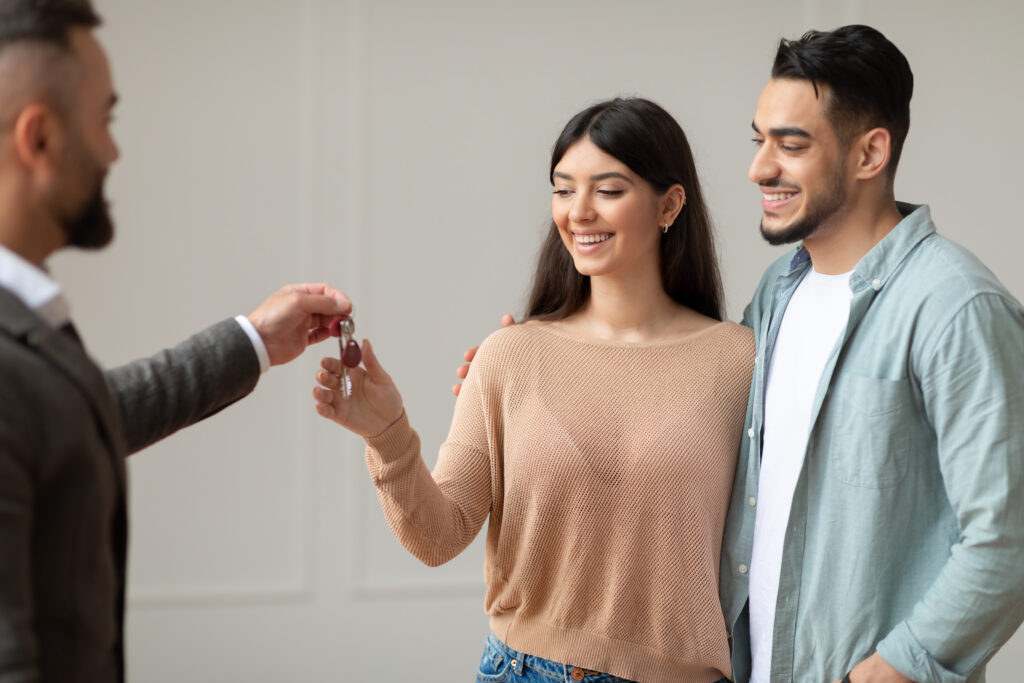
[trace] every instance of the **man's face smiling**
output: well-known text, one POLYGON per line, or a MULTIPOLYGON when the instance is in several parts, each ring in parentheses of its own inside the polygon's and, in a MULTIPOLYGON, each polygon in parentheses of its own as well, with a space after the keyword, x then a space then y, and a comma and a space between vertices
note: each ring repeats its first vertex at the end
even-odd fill
POLYGON ((761 234, 771 244, 791 243, 808 238, 842 209, 847 199, 847 184, 846 155, 825 112, 828 89, 819 86, 817 97, 811 81, 791 79, 773 79, 766 86, 759 100, 753 124, 757 149, 747 176, 761 188, 763 212, 761 234))

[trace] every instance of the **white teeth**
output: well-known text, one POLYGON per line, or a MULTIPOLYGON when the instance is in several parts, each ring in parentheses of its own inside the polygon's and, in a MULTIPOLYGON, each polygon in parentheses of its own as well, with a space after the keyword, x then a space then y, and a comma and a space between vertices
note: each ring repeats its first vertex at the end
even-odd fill
POLYGON ((605 241, 612 236, 609 234, 600 234, 580 235, 578 234, 573 236, 577 243, 588 244, 597 243, 605 241))
POLYGON ((794 196, 797 193, 781 193, 771 194, 763 193, 764 198, 769 201, 775 201, 788 199, 794 196))

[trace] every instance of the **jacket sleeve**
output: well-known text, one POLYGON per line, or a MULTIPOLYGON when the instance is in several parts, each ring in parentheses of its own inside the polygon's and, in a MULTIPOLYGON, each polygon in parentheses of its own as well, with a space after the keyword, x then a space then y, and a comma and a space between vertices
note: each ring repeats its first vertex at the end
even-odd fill
POLYGON ((1013 634, 1024 619, 1024 571, 1020 570, 1024 549, 1024 430, 1020 429, 1024 406, 1024 317, 1018 303, 998 294, 979 294, 968 301, 936 336, 918 371, 926 412, 936 434, 939 463, 945 490, 959 527, 959 537, 940 573, 907 618, 879 643, 877 650, 886 661, 916 681, 951 683, 964 681, 1013 634))
POLYGON ((179 430, 214 414, 250 393, 256 385, 260 375, 259 362, 251 341, 236 321, 230 318, 212 326, 174 347, 106 372, 105 379, 119 406, 129 453, 134 453, 179 430))

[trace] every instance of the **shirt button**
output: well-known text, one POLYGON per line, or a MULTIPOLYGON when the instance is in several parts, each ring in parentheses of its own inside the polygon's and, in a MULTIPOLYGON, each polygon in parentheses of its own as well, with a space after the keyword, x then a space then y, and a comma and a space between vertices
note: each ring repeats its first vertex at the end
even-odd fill
POLYGON ((744 564, 740 564, 738 568, 739 572, 742 574, 747 574, 748 570, 748 566, 744 564))
POLYGON ((752 427, 747 430, 748 437, 753 438, 755 437, 755 432, 753 428, 752 427))
POLYGON ((882 284, 881 280, 877 278, 873 280, 871 284, 874 289, 877 290, 881 288, 882 284))
POLYGON ((576 681, 579 681, 583 679, 585 675, 584 671, 578 667, 574 667, 570 673, 571 678, 576 681))
POLYGON ((756 498, 752 496, 748 498, 748 502, 751 507, 755 507, 756 505, 756 498))

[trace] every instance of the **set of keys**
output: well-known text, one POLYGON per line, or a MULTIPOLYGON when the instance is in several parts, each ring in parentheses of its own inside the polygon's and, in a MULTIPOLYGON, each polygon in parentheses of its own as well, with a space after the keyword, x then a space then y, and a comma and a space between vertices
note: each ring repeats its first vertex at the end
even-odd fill
POLYGON ((340 323, 339 349, 342 364, 341 385, 342 396, 346 399, 350 398, 352 391, 352 384, 347 369, 356 367, 360 364, 362 356, 360 347, 353 337, 355 327, 351 317, 343 319, 340 323))

